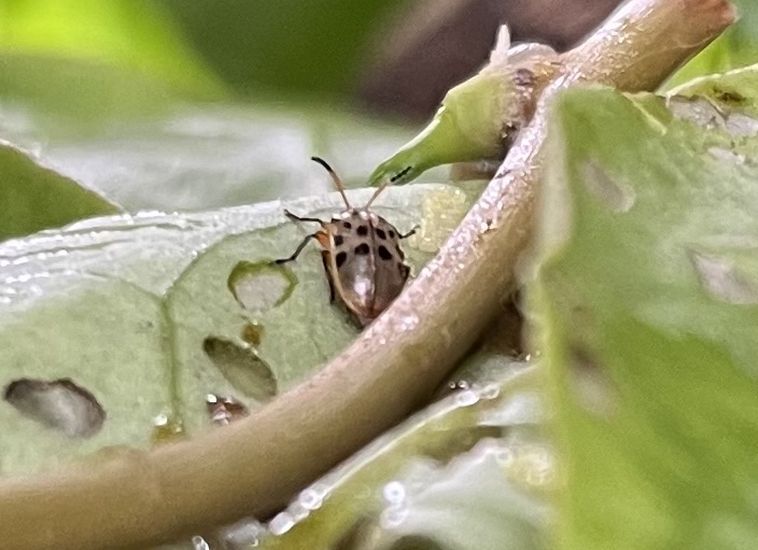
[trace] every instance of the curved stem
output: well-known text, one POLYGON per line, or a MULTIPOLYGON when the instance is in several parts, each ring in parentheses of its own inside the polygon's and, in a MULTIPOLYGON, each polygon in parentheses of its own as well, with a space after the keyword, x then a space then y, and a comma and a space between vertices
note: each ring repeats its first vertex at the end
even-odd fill
POLYGON ((579 81, 594 81, 632 91, 656 88, 669 73, 731 23, 735 15, 728 0, 631 0, 581 46, 565 55, 562 73, 543 94, 532 122, 520 135, 495 178, 440 252, 389 309, 346 350, 319 373, 248 418, 222 429, 147 453, 136 452, 99 464, 86 464, 32 478, 3 479, 0 483, 0 538, 20 548, 93 548, 156 544, 252 513, 264 517, 285 504, 298 490, 394 424, 425 399, 489 323, 513 284, 513 267, 530 238, 550 101, 560 90, 579 81))

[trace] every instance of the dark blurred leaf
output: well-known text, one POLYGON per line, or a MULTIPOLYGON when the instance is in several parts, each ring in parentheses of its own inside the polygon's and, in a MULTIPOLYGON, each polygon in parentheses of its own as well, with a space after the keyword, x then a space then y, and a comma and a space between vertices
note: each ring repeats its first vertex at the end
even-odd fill
POLYGON ((223 78, 241 90, 250 91, 265 89, 312 95, 342 95, 353 87, 364 56, 369 55, 369 39, 382 19, 392 13, 394 8, 403 4, 404 0, 314 0, 307 2, 296 0, 197 0, 190 2, 182 0, 154 0, 174 14, 197 49, 223 78))
POLYGON ((0 203, 2 210, 0 217, 0 240, 11 237, 24 235, 48 228, 56 227, 84 218, 115 213, 119 211, 117 207, 90 190, 84 188, 74 181, 39 165, 24 152, 7 144, 0 143, 0 203))

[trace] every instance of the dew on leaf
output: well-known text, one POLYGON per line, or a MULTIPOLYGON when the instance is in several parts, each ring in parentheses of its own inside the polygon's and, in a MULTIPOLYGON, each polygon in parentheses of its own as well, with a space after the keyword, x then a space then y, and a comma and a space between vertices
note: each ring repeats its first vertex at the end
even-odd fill
POLYGON ((209 416, 213 423, 220 426, 226 425, 247 416, 249 412, 247 408, 244 404, 232 397, 224 397, 209 393, 206 397, 206 405, 209 416))
POLYGON ((584 166, 583 182, 590 193, 606 205, 614 212, 620 213, 629 211, 635 202, 635 194, 633 190, 626 185, 620 183, 611 178, 602 168, 593 162, 587 162, 584 166))
POLYGON ((264 327, 259 322, 252 321, 245 324, 241 332, 241 338, 249 344, 255 347, 259 346, 265 333, 264 327))
POLYGON ((185 434, 183 423, 180 418, 167 414, 161 413, 153 419, 153 429, 151 437, 153 443, 159 444, 177 441, 183 438, 185 434))
POLYGON ((741 305, 752 304, 758 304, 758 281, 752 280, 739 271, 731 260, 711 254, 706 254, 701 252, 691 251, 689 256, 697 272, 699 282, 704 289, 717 298, 728 303, 741 305))
POLYGON ((66 378, 49 381, 23 378, 13 381, 5 388, 4 397, 6 401, 24 415, 47 426, 54 428, 73 438, 85 438, 93 436, 101 429, 106 417, 106 412, 91 392, 66 378))
POLYGON ((255 349, 250 346, 215 337, 207 337, 203 342, 203 348, 209 358, 227 380, 242 393, 259 401, 267 400, 277 394, 277 381, 269 366, 258 354, 255 349))
POLYGON ((290 513, 286 511, 278 513, 269 523, 268 527, 271 533, 275 535, 282 535, 294 527, 296 522, 290 513))
POLYGON ((260 313, 280 305, 289 298, 298 282, 294 272, 287 267, 267 260, 256 262, 241 261, 233 268, 227 280, 227 286, 237 301, 245 310, 256 313, 260 313))

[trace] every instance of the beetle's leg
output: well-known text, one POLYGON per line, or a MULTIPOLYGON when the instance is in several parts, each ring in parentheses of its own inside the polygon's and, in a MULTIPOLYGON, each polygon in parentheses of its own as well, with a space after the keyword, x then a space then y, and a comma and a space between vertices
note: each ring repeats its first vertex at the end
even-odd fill
POLYGON ((298 222, 312 222, 319 223, 323 227, 325 227, 325 222, 320 219, 316 218, 306 217, 301 217, 294 214, 288 210, 285 209, 284 212, 285 216, 289 218, 290 220, 298 222))
POLYGON ((410 230, 404 234, 399 234, 398 237, 400 240, 405 239, 415 234, 418 229, 420 229, 420 225, 416 225, 410 230))
POLYGON ((282 264, 297 260, 296 259, 311 239, 318 239, 319 232, 313 234, 307 235, 303 240, 298 246, 292 255, 286 258, 278 259, 273 262, 277 264, 282 264))
POLYGON ((322 260, 324 268, 326 273, 330 291, 330 303, 333 303, 335 299, 335 292, 334 285, 331 275, 330 277, 329 262, 330 258, 329 251, 324 250, 321 254, 322 254, 322 260))

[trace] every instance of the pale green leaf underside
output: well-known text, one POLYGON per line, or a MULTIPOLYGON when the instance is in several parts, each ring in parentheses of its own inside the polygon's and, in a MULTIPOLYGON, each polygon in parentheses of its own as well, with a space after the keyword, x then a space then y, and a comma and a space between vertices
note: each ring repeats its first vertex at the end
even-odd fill
MULTIPOLYGON (((71 441, 20 416, 11 406, 0 403, 0 421, 5 427, 0 446, 0 468, 3 473, 35 470, 109 445, 145 446, 150 444, 153 418, 160 413, 182 419, 189 434, 210 425, 204 407, 206 394, 232 395, 254 408, 256 401, 243 395, 213 364, 202 347, 206 337, 215 336, 244 345, 240 335, 249 321, 258 321, 264 332, 257 351, 273 371, 279 391, 285 390, 308 372, 328 360, 354 338, 357 330, 329 300, 328 288, 317 246, 309 246, 292 268, 299 282, 285 303, 253 316, 242 309, 226 285, 228 276, 237 263, 287 256, 313 227, 296 225, 283 218, 282 209, 326 217, 341 208, 338 194, 283 203, 275 202, 189 215, 149 213, 132 217, 98 218, 0 245, 0 305, 1 386, 21 377, 50 379, 70 377, 93 393, 109 415, 101 432, 82 443, 71 441)), ((379 199, 375 209, 402 230, 421 223, 420 234, 404 242, 412 267, 418 271, 464 214, 471 200, 460 190, 446 185, 422 185, 389 191, 379 199)), ((350 192, 356 203, 367 200, 370 190, 350 192)))

